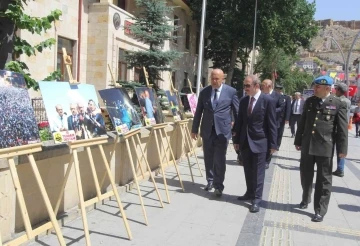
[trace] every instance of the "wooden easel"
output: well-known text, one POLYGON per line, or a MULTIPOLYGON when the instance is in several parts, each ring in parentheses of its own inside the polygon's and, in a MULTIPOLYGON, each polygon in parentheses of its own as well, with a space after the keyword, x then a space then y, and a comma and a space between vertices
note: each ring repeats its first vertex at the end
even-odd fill
MULTIPOLYGON (((34 238, 49 229, 54 228, 58 238, 60 245, 66 245, 58 223, 56 219, 56 212, 54 212, 39 171, 34 158, 33 153, 42 151, 42 143, 38 143, 36 144, 31 144, 17 147, 13 147, 0 150, 0 158, 6 158, 8 162, 10 171, 12 178, 18 201, 19 206, 24 224, 26 233, 23 235, 11 241, 4 244, 5 245, 19 245, 24 243, 34 238), (14 159, 14 157, 21 155, 27 155, 30 164, 34 174, 35 178, 40 190, 41 195, 45 203, 46 208, 50 218, 50 222, 48 222, 41 226, 35 229, 32 228, 23 194, 18 175, 17 170, 14 159)), ((2 245, 1 236, 0 237, 0 245, 2 245)))
MULTIPOLYGON (((166 162, 168 166, 169 164, 169 159, 167 155, 167 151, 170 151, 171 157, 179 179, 179 181, 183 191, 185 191, 180 174, 178 169, 170 142, 165 129, 168 124, 167 123, 164 123, 160 124, 152 125, 148 140, 145 147, 144 152, 148 148, 150 141, 152 137, 155 137, 157 153, 160 161, 160 168, 163 176, 163 180, 165 188, 168 203, 170 203, 170 198, 164 170, 163 163, 164 159, 166 159, 166 162), (165 149, 164 138, 165 137, 167 143, 167 147, 165 149), (162 156, 161 152, 161 148, 162 148, 164 152, 162 156)), ((150 84, 149 83, 148 77, 149 77, 145 67, 143 67, 144 75, 145 75, 146 83, 148 88, 152 88, 150 84)))
MULTIPOLYGON (((161 197, 153 176, 151 170, 150 166, 146 157, 144 150, 142 149, 139 135, 141 130, 140 129, 136 129, 126 133, 121 136, 125 142, 128 155, 130 160, 130 164, 134 180, 137 190, 145 220, 145 224, 148 225, 148 220, 143 200, 138 181, 134 163, 131 150, 130 141, 135 152, 136 158, 141 171, 142 177, 145 178, 145 174, 143 169, 140 163, 144 160, 149 174, 157 194, 160 203, 162 208, 164 207, 161 197), (141 153, 140 159, 137 150, 137 146, 139 146, 141 153)), ((114 153, 115 153, 115 149, 118 143, 120 143, 120 138, 117 134, 112 151, 110 155, 111 160, 114 153)), ((105 176, 104 176, 101 182, 101 187, 104 181, 105 176)))
POLYGON ((132 236, 126 216, 113 178, 112 177, 111 171, 102 145, 108 142, 108 136, 89 139, 79 140, 67 143, 72 153, 70 161, 66 171, 61 191, 58 197, 55 209, 55 213, 57 213, 61 202, 66 184, 73 164, 74 164, 80 206, 82 218, 86 241, 87 246, 91 245, 86 212, 86 207, 90 206, 114 195, 118 204, 129 239, 131 240, 132 236), (82 186, 78 156, 78 148, 85 148, 89 159, 90 168, 95 185, 96 192, 97 196, 87 201, 84 201, 84 198, 82 186), (91 149, 91 147, 98 146, 102 159, 102 161, 106 170, 104 175, 108 177, 111 185, 111 190, 103 194, 102 195, 93 159, 91 149))
POLYGON ((122 87, 121 85, 116 83, 115 80, 115 78, 111 68, 109 64, 108 63, 108 67, 111 77, 112 81, 111 82, 111 86, 113 86, 115 88, 122 88, 122 87))
POLYGON ((78 83, 73 77, 71 69, 72 61, 71 57, 67 55, 66 49, 64 47, 62 48, 63 54, 63 59, 64 63, 66 66, 67 72, 69 77, 69 81, 70 83, 74 83, 76 84, 78 83))

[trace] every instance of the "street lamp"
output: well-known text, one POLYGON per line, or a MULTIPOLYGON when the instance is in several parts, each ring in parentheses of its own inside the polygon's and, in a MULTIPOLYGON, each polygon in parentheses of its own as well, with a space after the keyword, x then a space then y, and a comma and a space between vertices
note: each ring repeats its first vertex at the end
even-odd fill
POLYGON ((200 35, 199 46, 198 65, 197 72, 196 91, 197 97, 199 97, 200 89, 200 83, 202 76, 202 67, 203 59, 204 41, 204 32, 205 28, 206 12, 206 6, 207 0, 203 0, 202 5, 202 11, 201 22, 200 35))

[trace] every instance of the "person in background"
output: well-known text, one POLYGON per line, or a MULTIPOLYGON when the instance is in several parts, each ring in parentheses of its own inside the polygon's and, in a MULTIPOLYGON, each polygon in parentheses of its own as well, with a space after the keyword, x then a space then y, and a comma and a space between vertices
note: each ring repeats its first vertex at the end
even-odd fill
POLYGON ((68 129, 67 118, 65 113, 64 113, 62 105, 58 104, 55 107, 57 114, 52 121, 52 132, 67 131, 68 129))
POLYGON ((326 214, 328 209, 332 186, 332 174, 334 145, 338 145, 338 151, 337 155, 341 158, 345 158, 347 154, 348 142, 347 105, 338 98, 330 94, 333 79, 328 76, 321 76, 314 80, 314 96, 308 98, 305 103, 304 108, 304 112, 299 123, 294 143, 296 150, 301 151, 300 168, 300 178, 303 191, 302 200, 299 206, 302 209, 306 209, 311 201, 311 197, 313 186, 314 168, 315 162, 317 166, 314 200, 314 206, 315 214, 312 219, 313 222, 321 222, 326 214))
POLYGON ((354 110, 353 117, 353 123, 355 124, 356 136, 354 137, 358 138, 360 134, 359 130, 360 130, 359 128, 360 124, 360 100, 357 104, 357 106, 354 110))
POLYGON ((280 119, 280 126, 278 129, 278 139, 277 137, 278 148, 280 149, 282 138, 284 132, 285 124, 289 124, 290 117, 291 111, 291 97, 284 94, 283 93, 283 86, 281 85, 276 85, 275 88, 276 91, 281 94, 281 100, 283 100, 285 104, 284 112, 283 110, 280 119))
POLYGON ((238 108, 239 102, 236 90, 230 86, 223 83, 224 79, 224 72, 220 69, 214 69, 211 73, 211 85, 206 87, 200 92, 199 96, 191 133, 192 139, 197 140, 199 128, 201 120, 201 135, 203 142, 203 146, 207 185, 204 191, 209 191, 215 188, 215 195, 221 197, 224 189, 224 183, 226 167, 226 152, 229 141, 232 136, 232 119, 231 114, 237 119, 238 108))
MULTIPOLYGON (((351 101, 347 98, 346 98, 345 94, 348 90, 348 86, 347 85, 343 83, 339 83, 336 88, 336 95, 341 101, 346 103, 347 109, 347 122, 349 122, 350 117, 350 113, 351 101)), ((338 154, 340 150, 338 145, 336 145, 337 161, 337 167, 336 171, 333 172, 333 175, 340 177, 342 177, 344 176, 344 172, 345 158, 340 158, 338 154)))
POLYGON ((301 94, 300 92, 296 92, 293 100, 291 106, 291 112, 289 125, 290 125, 292 137, 294 137, 296 132, 295 131, 295 124, 298 125, 301 117, 301 115, 303 112, 304 105, 304 101, 305 100, 301 99, 301 94))

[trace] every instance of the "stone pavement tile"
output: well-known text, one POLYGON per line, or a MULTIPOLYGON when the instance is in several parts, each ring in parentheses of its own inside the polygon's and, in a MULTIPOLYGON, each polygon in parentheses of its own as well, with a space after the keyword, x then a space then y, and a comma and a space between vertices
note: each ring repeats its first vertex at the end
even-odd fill
POLYGON ((235 245, 236 241, 237 241, 239 232, 241 231, 242 223, 233 223, 219 219, 215 221, 211 227, 209 233, 205 234, 205 238, 215 241, 227 242, 229 246, 230 245, 235 245))
POLYGON ((205 236, 210 229, 212 227, 197 224, 193 224, 185 222, 182 222, 178 227, 176 231, 174 231, 172 235, 167 239, 166 243, 168 243, 172 245, 201 245, 202 241, 206 238, 205 236))
POLYGON ((329 246, 337 246, 341 245, 348 246, 358 246, 358 242, 355 240, 347 239, 343 238, 333 237, 327 236, 326 239, 326 244, 329 246))
POLYGON ((199 246, 231 246, 236 244, 230 244, 227 242, 223 242, 214 240, 204 239, 199 246))
POLYGON ((327 236, 323 235, 312 233, 296 231, 292 231, 292 238, 294 243, 299 243, 299 242, 303 243, 298 245, 310 245, 323 246, 327 246, 326 237, 327 236))
POLYGON ((256 235, 252 233, 242 233, 241 236, 242 237, 238 239, 235 245, 236 246, 258 246, 259 244, 259 239, 258 235, 256 235))

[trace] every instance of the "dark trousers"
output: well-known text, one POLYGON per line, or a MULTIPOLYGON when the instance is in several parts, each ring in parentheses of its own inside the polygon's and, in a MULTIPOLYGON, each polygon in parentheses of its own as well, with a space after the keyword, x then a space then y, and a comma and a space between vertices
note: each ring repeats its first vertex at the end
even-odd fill
POLYGON ((244 147, 241 152, 243 159, 244 170, 247 188, 246 194, 255 201, 253 202, 257 204, 261 203, 264 184, 265 172, 265 163, 266 153, 253 153, 249 147, 244 147))
POLYGON ((355 123, 356 132, 356 136, 360 135, 359 134, 359 129, 360 123, 355 123))
POLYGON ((300 168, 300 175, 302 188, 303 190, 302 201, 306 203, 311 203, 311 197, 315 162, 317 166, 317 173, 315 186, 314 203, 314 208, 315 212, 323 216, 327 213, 328 206, 330 199, 332 183, 332 170, 333 166, 332 157, 328 157, 316 156, 307 154, 308 152, 302 151, 301 155, 300 168))
POLYGON ((294 135, 295 135, 296 131, 295 130, 295 124, 299 125, 298 124, 300 120, 301 116, 300 114, 291 114, 290 118, 289 123, 291 130, 291 134, 294 135))
POLYGON ((284 131, 285 123, 285 121, 281 121, 283 122, 280 122, 280 127, 278 129, 277 141, 278 149, 280 149, 281 144, 284 131))
POLYGON ((228 140, 226 139, 224 135, 217 135, 214 128, 209 139, 203 139, 203 148, 205 165, 206 173, 206 178, 209 183, 213 183, 214 188, 222 190, 224 189, 223 183, 225 178, 226 164, 226 153, 228 144, 228 140))

